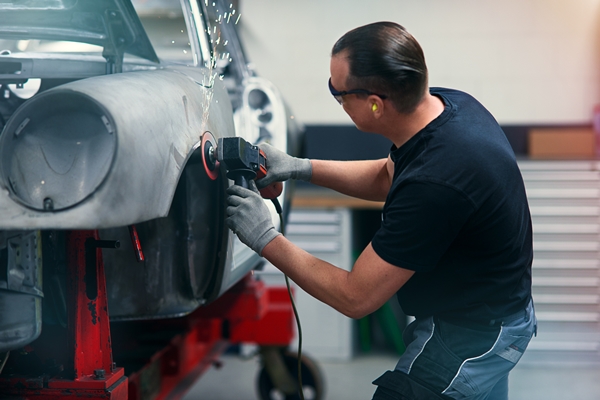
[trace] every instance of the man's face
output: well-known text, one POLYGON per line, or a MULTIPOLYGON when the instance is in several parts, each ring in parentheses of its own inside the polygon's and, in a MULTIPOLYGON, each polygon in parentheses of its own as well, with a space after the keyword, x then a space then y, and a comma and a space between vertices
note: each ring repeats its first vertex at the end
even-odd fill
MULTIPOLYGON (((344 110, 349 116, 359 130, 373 132, 367 128, 373 123, 373 112, 368 101, 368 96, 360 96, 356 94, 347 94, 341 97, 341 104, 344 110)), ((355 88, 346 87, 346 81, 349 74, 349 64, 344 52, 343 52, 332 57, 330 63, 331 85, 337 92, 342 92, 351 90, 355 88)))

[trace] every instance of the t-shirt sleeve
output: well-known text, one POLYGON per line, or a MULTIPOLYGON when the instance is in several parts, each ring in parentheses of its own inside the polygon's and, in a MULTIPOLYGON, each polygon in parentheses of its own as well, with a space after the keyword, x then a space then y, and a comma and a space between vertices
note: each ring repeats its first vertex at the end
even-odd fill
POLYGON ((464 194, 455 188, 440 183, 428 182, 412 182, 393 188, 385 206, 381 226, 373 238, 372 243, 373 249, 383 260, 399 267, 420 272, 424 272, 432 270, 444 255, 462 227, 473 212, 474 206, 464 194))

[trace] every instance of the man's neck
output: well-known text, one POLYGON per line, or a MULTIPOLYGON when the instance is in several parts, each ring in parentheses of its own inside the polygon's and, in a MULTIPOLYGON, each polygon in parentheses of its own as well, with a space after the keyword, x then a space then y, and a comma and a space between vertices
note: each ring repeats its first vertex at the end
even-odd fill
POLYGON ((387 120, 382 128, 381 134, 389 139, 398 147, 400 147, 414 136, 440 115, 444 109, 444 104, 440 98, 432 95, 428 92, 415 110, 415 111, 409 114, 405 114, 394 112, 387 120))

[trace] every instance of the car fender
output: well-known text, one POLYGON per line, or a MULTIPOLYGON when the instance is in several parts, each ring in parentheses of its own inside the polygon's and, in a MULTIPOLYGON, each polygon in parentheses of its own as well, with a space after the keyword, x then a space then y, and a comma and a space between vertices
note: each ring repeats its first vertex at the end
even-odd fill
MULTIPOLYGON (((100 114, 97 118, 105 117, 107 128, 116 136, 114 152, 105 176, 98 179, 100 183, 81 201, 58 210, 43 210, 41 205, 22 202, 11 188, 11 179, 16 179, 21 186, 28 185, 34 190, 40 190, 41 184, 33 182, 34 176, 12 178, 9 162, 2 162, 0 201, 0 229, 97 229, 128 225, 167 215, 181 173, 189 157, 200 144, 202 135, 209 130, 215 138, 235 135, 232 109, 226 90, 216 75, 206 68, 169 67, 150 71, 141 71, 95 77, 72 82, 46 91, 28 101, 13 114, 0 137, 0 153, 3 160, 20 154, 12 152, 18 129, 26 119, 33 119, 41 113, 36 106, 53 107, 67 95, 78 96, 98 106, 89 112, 100 114)), ((69 173, 75 173, 75 165, 64 174, 63 182, 69 179, 69 173)), ((18 134, 23 137, 29 134, 26 125, 18 134)), ((44 125, 42 112, 38 125, 44 125)), ((33 142, 39 139, 33 131, 33 142)), ((42 151, 37 157, 47 157, 42 151)), ((52 174, 52 164, 47 168, 52 174)), ((62 193, 66 199, 70 193, 62 193)), ((50 163, 45 159, 39 163, 50 163)))

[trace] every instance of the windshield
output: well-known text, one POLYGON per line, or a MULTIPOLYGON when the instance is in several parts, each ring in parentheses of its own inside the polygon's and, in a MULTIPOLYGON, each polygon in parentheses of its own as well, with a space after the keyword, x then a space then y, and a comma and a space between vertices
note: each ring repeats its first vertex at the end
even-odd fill
MULTIPOLYGON (((132 3, 137 13, 149 39, 160 60, 192 65, 194 61, 187 27, 180 0, 133 0, 132 3)), ((102 56, 103 46, 71 41, 45 40, 22 40, 0 39, 0 55, 17 54, 23 52, 58 53, 93 55, 102 56)), ((124 57, 129 58, 134 57, 126 53, 124 57)))
POLYGON ((167 60, 186 64, 193 65, 194 59, 188 29, 185 20, 180 0, 133 0, 132 2, 135 9, 158 57, 162 60, 167 60))
MULTIPOLYGON (((128 51, 150 60, 154 54, 163 62, 191 65, 202 65, 223 70, 236 60, 234 54, 241 54, 241 49, 231 45, 234 27, 240 17, 232 3, 219 1, 195 0, 186 1, 180 0, 131 0, 131 4, 141 23, 136 22, 134 14, 127 22, 134 27, 131 38, 132 44, 125 47, 125 58, 135 62, 135 58, 128 51), (145 32, 139 32, 136 39, 135 29, 141 30, 145 32), (186 13, 183 7, 191 7, 186 13), (146 43, 151 49, 145 49, 146 43)), ((101 57, 105 50, 107 29, 104 13, 88 13, 83 5, 81 11, 74 10, 69 14, 63 14, 59 10, 46 24, 40 23, 28 26, 20 14, 22 28, 27 33, 35 32, 34 39, 28 38, 27 40, 10 38, 14 29, 5 31, 7 39, 0 39, 0 55, 6 55, 22 53, 65 53, 101 57), (66 17, 77 22, 67 29, 57 28, 66 17), (88 21, 94 21, 95 25, 86 30, 88 21), (62 35, 65 40, 55 40, 62 35), (82 41, 76 43, 78 34, 82 41), (85 41, 96 44, 81 43, 85 41)), ((122 25, 123 32, 127 34, 126 25, 122 25)), ((64 3, 71 0, 55 0, 64 3)))

